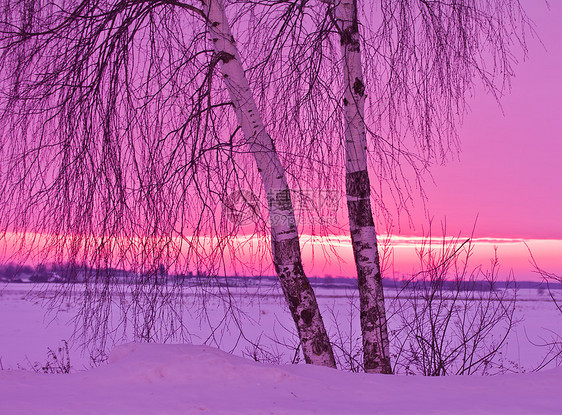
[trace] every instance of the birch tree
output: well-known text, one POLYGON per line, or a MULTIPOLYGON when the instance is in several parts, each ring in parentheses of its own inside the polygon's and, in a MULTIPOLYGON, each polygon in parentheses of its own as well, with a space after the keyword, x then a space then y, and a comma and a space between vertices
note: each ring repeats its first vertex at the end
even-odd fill
POLYGON ((5 234, 22 243, 28 229, 39 229, 54 235, 47 245, 60 254, 110 262, 113 255, 137 264, 155 264, 168 258, 185 257, 220 265, 221 253, 237 233, 236 226, 217 221, 214 207, 223 202, 231 189, 263 183, 266 190, 274 258, 282 282, 301 284, 307 294, 293 299, 294 291, 284 288, 300 334, 323 363, 331 361, 324 332, 303 276, 286 178, 318 183, 344 181, 354 252, 359 276, 365 370, 388 373, 388 345, 375 228, 385 210, 382 196, 390 194, 400 210, 411 201, 425 169, 458 149, 455 126, 466 110, 465 100, 477 79, 498 98, 513 76, 513 46, 523 46, 527 20, 517 0, 437 1, 384 0, 373 2, 338 0, 227 2, 233 20, 220 31, 209 23, 211 14, 222 17, 223 2, 115 2, 85 1, 60 5, 32 0, 21 2, 2 1, 2 55, 2 117, 3 197, 11 201, 0 209, 5 234), (222 237, 211 249, 200 237, 211 235, 222 237), (138 237, 134 245, 115 239, 115 235, 138 237), (218 40, 209 46, 203 27, 218 40), (245 72, 240 65, 240 47, 244 49, 245 72), (237 44, 228 36, 241 33, 237 44), (222 81, 213 76, 220 66, 222 81), (268 137, 264 125, 276 134, 268 137), (376 180, 369 180, 368 165, 376 180))
POLYGON ((345 152, 346 156, 345 172, 345 180, 349 225, 357 273, 360 302, 360 317, 363 340, 363 364, 366 372, 381 373, 392 373, 390 359, 389 342, 380 264, 375 227, 371 205, 371 197, 367 155, 367 140, 365 124, 365 86, 362 70, 357 4, 357 0, 341 0, 333 7, 333 16, 336 22, 342 48, 343 82, 344 90, 343 99, 345 152))
MULTIPOLYGON (((155 320, 164 313, 160 308, 172 304, 161 323, 181 328, 177 303, 170 303, 170 294, 162 285, 162 263, 166 271, 174 262, 209 267, 211 272, 222 264, 224 249, 234 244, 238 225, 217 221, 215 206, 226 199, 231 190, 261 182, 267 196, 273 261, 298 332, 307 363, 335 367, 333 354, 312 289, 304 273, 295 219, 284 168, 257 109, 224 10, 222 0, 207 0, 193 3, 170 1, 155 2, 101 1, 49 2, 33 1, 2 1, 1 46, 2 174, 2 198, 9 201, 0 210, 4 242, 18 245, 21 252, 37 249, 46 256, 105 269, 115 265, 126 266, 139 273, 133 284, 134 314, 139 316, 143 338, 153 338, 155 320), (223 80, 214 75, 219 66, 223 80)), ((92 330, 106 333, 112 294, 108 272, 89 276, 83 310, 84 324, 104 323, 92 330)))
MULTIPOLYGON (((383 196, 394 201, 398 210, 404 210, 412 201, 416 192, 423 196, 423 176, 432 164, 442 162, 459 150, 456 127, 467 110, 466 97, 472 93, 477 81, 497 99, 508 89, 516 58, 513 50, 519 49, 525 54, 525 36, 534 31, 518 1, 490 0, 452 2, 388 0, 365 2, 358 0, 322 0, 297 3, 289 1, 275 3, 283 10, 259 20, 275 35, 271 43, 283 51, 277 55, 264 51, 261 63, 270 70, 263 71, 278 96, 294 96, 277 114, 298 134, 300 148, 322 148, 322 143, 333 150, 341 149, 345 158, 332 154, 327 164, 344 165, 345 189, 350 230, 359 283, 364 369, 369 372, 390 373, 389 340, 385 312, 375 222, 382 223, 387 217, 383 196), (374 218, 372 201, 378 209, 379 217, 374 218), (374 182, 369 177, 368 166, 375 175, 374 182), (302 78, 309 80, 309 86, 303 85, 302 78), (343 122, 337 123, 339 113, 343 122)), ((341 170, 331 168, 332 175, 341 170)), ((278 115, 272 113, 273 124, 278 115)))
MULTIPOLYGON (((385 57, 390 74, 387 80, 390 97, 376 97, 386 109, 382 112, 387 118, 387 134, 400 136, 399 126, 405 124, 407 132, 419 140, 418 152, 425 163, 444 157, 455 134, 455 123, 462 117, 465 93, 469 92, 474 78, 478 76, 497 97, 501 91, 494 82, 497 75, 504 83, 512 74, 513 57, 509 51, 515 33, 524 33, 526 19, 517 1, 448 2, 421 1, 417 2, 385 1, 380 2, 381 25, 376 34, 383 42, 376 43, 374 52, 385 57), (487 48, 489 55, 482 54, 481 48, 487 48)), ((391 373, 389 342, 376 234, 372 215, 368 166, 365 100, 367 92, 363 75, 362 49, 369 46, 367 42, 361 43, 359 0, 338 0, 328 4, 340 37, 343 71, 343 102, 346 160, 346 192, 351 236, 358 277, 360 300, 360 313, 363 341, 364 368, 368 372, 391 373)), ((380 67, 373 65, 371 69, 372 79, 380 78, 380 67)), ((381 117, 381 106, 376 106, 377 116, 381 117)), ((366 19, 366 27, 375 23, 366 19)))
POLYGON ((249 150, 254 157, 267 195, 271 224, 272 250, 275 268, 299 333, 306 362, 324 366, 335 367, 334 357, 314 293, 303 271, 298 234, 289 188, 283 167, 277 155, 273 142, 264 125, 244 74, 236 47, 221 0, 203 0, 203 11, 216 55, 222 62, 221 70, 241 127, 248 142, 249 150))

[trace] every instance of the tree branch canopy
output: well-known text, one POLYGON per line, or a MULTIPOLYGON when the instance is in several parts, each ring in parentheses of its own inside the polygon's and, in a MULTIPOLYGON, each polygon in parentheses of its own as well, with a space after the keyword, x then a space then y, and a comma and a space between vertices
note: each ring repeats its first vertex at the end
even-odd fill
MULTIPOLYGON (((217 235, 236 235, 237 225, 222 218, 216 207, 235 189, 256 186, 250 160, 241 149, 245 142, 236 131, 236 123, 228 97, 219 81, 213 83, 215 63, 207 41, 204 22, 195 7, 177 2, 129 1, 85 1, 79 2, 3 1, 0 28, 0 124, 2 175, 2 196, 11 201, 1 208, 1 225, 5 235, 23 235, 27 232, 40 233, 53 243, 44 243, 43 248, 63 244, 48 254, 91 263, 112 263, 130 266, 141 263, 173 262, 179 256, 184 256, 183 265, 199 256, 215 263, 214 249, 225 249, 209 243, 217 235), (140 238, 145 243, 118 243, 114 238, 140 238)), ((265 228, 265 222, 258 222, 253 230, 265 228)))

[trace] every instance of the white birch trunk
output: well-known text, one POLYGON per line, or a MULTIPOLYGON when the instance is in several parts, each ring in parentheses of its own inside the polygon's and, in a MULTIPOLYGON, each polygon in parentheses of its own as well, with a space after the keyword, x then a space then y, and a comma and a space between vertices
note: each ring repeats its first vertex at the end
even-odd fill
POLYGON ((366 372, 377 373, 391 373, 389 353, 389 342, 376 234, 370 200, 370 184, 367 167, 367 152, 366 131, 364 119, 365 90, 362 70, 357 11, 357 0, 335 0, 334 7, 335 15, 340 31, 344 70, 344 98, 343 102, 345 129, 346 171, 346 193, 352 243, 358 278, 360 302, 360 319, 363 338, 364 366, 366 372))
POLYGON ((251 91, 241 63, 240 58, 224 9, 223 0, 202 0, 204 14, 207 18, 207 28, 210 34, 216 56, 222 63, 221 68, 223 78, 233 103, 238 120, 249 145, 249 150, 254 157, 263 182, 268 201, 271 227, 272 248, 274 265, 299 334, 306 363, 331 367, 336 367, 333 353, 314 293, 303 271, 298 235, 290 193, 284 170, 270 136, 266 130, 251 91))

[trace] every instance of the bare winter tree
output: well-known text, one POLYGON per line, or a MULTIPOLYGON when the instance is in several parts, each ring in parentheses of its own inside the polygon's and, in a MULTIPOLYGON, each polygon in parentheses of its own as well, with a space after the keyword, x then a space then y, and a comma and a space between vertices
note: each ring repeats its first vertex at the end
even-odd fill
MULTIPOLYGON (((489 266, 482 264, 474 265, 472 255, 473 249, 472 238, 463 239, 446 235, 446 229, 443 225, 443 236, 437 239, 432 236, 430 223, 430 232, 424 236, 423 242, 417 250, 419 263, 414 274, 408 275, 396 283, 387 302, 393 372, 399 374, 432 376, 461 375, 489 375, 521 370, 517 363, 506 358, 505 352, 509 337, 516 323, 515 310, 518 289, 512 277, 504 284, 498 280, 500 267, 497 255, 491 258, 489 266)), ((332 336, 339 368, 354 371, 363 370, 361 338, 358 322, 353 323, 353 315, 360 310, 358 295, 350 295, 348 299, 349 310, 341 315, 333 307, 328 310, 335 332, 332 336)), ((383 265, 388 266, 388 258, 383 258, 383 265)))
POLYGON ((420 263, 418 272, 403 281, 402 286, 390 307, 394 323, 392 348, 395 372, 431 376, 485 374, 503 373, 518 368, 503 359, 503 349, 514 326, 517 322, 515 318, 516 290, 515 281, 510 277, 507 286, 498 288, 499 261, 496 254, 491 260, 489 269, 483 265, 473 266, 469 265, 473 249, 471 239, 462 240, 458 237, 448 237, 444 234, 440 241, 434 242, 432 235, 428 234, 418 252, 420 263))
POLYGON ((344 96, 343 101, 346 165, 346 190, 349 224, 357 273, 360 301, 360 318, 363 337, 363 357, 365 372, 392 373, 390 361, 389 342, 380 264, 375 227, 371 205, 370 183, 367 162, 367 140, 365 122, 365 86, 362 70, 357 0, 339 2, 332 5, 331 15, 336 22, 336 27, 340 36, 342 55, 344 96))
MULTIPOLYGON (((244 51, 245 81, 239 55, 227 32, 209 24, 213 3, 84 1, 61 5, 36 1, 2 1, 2 127, 3 197, 11 202, 0 208, 5 237, 27 248, 31 242, 65 258, 89 259, 106 266, 118 260, 137 268, 147 281, 158 280, 157 263, 203 262, 220 266, 225 251, 236 250, 234 236, 241 227, 216 219, 215 205, 228 204, 229 191, 265 183, 268 209, 279 213, 286 226, 271 226, 274 261, 285 282, 303 281, 299 257, 286 183, 302 177, 303 168, 313 173, 306 178, 313 183, 331 183, 330 177, 345 177, 351 231, 360 282, 361 314, 365 366, 368 371, 389 372, 388 341, 374 219, 386 218, 382 194, 390 194, 400 209, 411 200, 414 189, 405 170, 411 169, 416 186, 421 184, 421 172, 456 148, 454 125, 465 112, 465 96, 478 78, 498 96, 512 74, 512 42, 524 46, 526 19, 517 1, 489 0, 452 2, 387 0, 362 3, 358 1, 291 1, 257 2, 235 1, 227 3, 232 17, 230 27, 244 51), (265 132, 252 136, 261 124, 274 132, 275 147, 265 132), (287 178, 280 177, 275 152, 281 157, 287 178), (252 85, 257 111, 248 99, 248 85, 252 85), (382 215, 373 216, 371 191, 382 215), (369 160, 376 178, 373 187, 366 167, 369 160), (220 44, 210 47, 206 32, 220 44), (222 81, 213 76, 220 65, 222 81)), ((294 291, 284 290, 298 324, 322 327, 310 293, 293 300, 294 291)), ((308 344, 326 358, 324 334, 320 333, 308 344)), ((255 232, 263 231, 265 223, 259 222, 255 232)))
MULTIPOLYGON (((260 4, 247 5, 262 27, 275 34, 272 47, 265 47, 252 75, 258 79, 267 79, 267 85, 276 84, 277 95, 292 96, 290 101, 277 104, 282 108, 269 116, 273 125, 281 116, 288 129, 299 132, 298 147, 323 149, 322 143, 332 150, 342 148, 345 159, 332 154, 327 164, 344 165, 345 188, 350 229, 359 282, 365 370, 372 372, 390 373, 388 339, 371 192, 374 188, 375 208, 386 218, 382 195, 390 195, 400 210, 408 206, 416 189, 421 192, 422 174, 433 162, 440 162, 458 150, 455 127, 466 111, 465 99, 478 79, 497 98, 508 86, 516 59, 512 53, 514 45, 525 51, 525 33, 531 27, 518 1, 489 0, 452 2, 387 0, 364 2, 357 0, 322 0, 303 2, 280 1, 270 6, 268 17, 259 13, 260 4), (373 185, 367 172, 369 163, 376 177, 373 185), (270 52, 275 47, 284 52, 274 54, 270 52), (336 122, 339 113, 344 123, 336 122)), ((251 50, 259 51, 264 36, 253 32, 248 38, 255 41, 251 50)))
POLYGON ((530 261, 536 273, 542 277, 543 281, 546 285, 550 296, 556 308, 562 313, 562 304, 560 298, 558 298, 553 290, 552 285, 555 284, 562 284, 562 276, 550 272, 540 267, 532 253, 531 249, 527 245, 531 259, 530 261))
POLYGON ((228 204, 231 191, 264 183, 270 226, 258 220, 253 232, 259 235, 270 228, 273 261, 300 337, 306 362, 335 367, 333 355, 313 292, 303 270, 296 224, 284 167, 255 104, 221 0, 187 3, 172 1, 155 2, 101 1, 46 2, 29 0, 22 2, 3 1, 0 26, 2 139, 2 199, 11 201, 0 208, 4 243, 19 246, 19 253, 39 253, 78 265, 87 264, 98 271, 87 273, 82 315, 85 325, 104 335, 113 300, 110 269, 117 265, 135 271, 132 313, 143 338, 153 338, 159 320, 181 328, 181 316, 164 281, 168 269, 180 270, 190 263, 214 273, 222 266, 226 251, 231 258, 236 254, 236 237, 241 225, 219 219, 214 206, 228 204), (220 66, 222 79, 214 75, 220 66))
MULTIPOLYGON (((541 267, 537 262, 530 248, 527 246, 531 258, 530 261, 536 273, 542 277, 552 302, 557 310, 562 314, 562 298, 560 294, 560 287, 562 287, 562 276, 548 271, 541 267)), ((542 360, 534 370, 537 371, 542 369, 553 363, 557 365, 560 365, 562 361, 562 335, 553 331, 550 334, 550 338, 543 338, 533 344, 545 348, 546 352, 542 360)))
POLYGON ((222 60, 222 73, 240 124, 248 142, 250 151, 254 157, 267 194, 271 224, 272 250, 276 270, 299 333, 306 362, 335 368, 335 362, 332 350, 314 293, 304 273, 302 263, 296 222, 285 172, 271 138, 265 128, 244 73, 236 47, 221 0, 204 1, 203 13, 207 18, 207 25, 213 43, 216 56, 222 60))

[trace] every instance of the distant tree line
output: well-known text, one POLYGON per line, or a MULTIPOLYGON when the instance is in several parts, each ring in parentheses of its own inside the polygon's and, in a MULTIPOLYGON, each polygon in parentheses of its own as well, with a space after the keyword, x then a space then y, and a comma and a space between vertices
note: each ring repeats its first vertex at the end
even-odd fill
MULTIPOLYGON (((119 278, 126 282, 132 281, 138 276, 137 272, 121 269, 108 267, 103 269, 67 263, 61 264, 41 264, 33 265, 12 263, 0 264, 0 281, 12 283, 40 283, 83 282, 87 276, 95 273, 101 276, 108 275, 119 278)), ((204 271, 199 271, 176 274, 169 274, 162 264, 155 272, 160 279, 162 284, 170 282, 188 286, 198 285, 233 286, 250 286, 262 284, 275 284, 276 276, 270 275, 248 276, 241 275, 220 277, 208 274, 204 271)), ((547 289, 546 282, 524 281, 493 281, 479 280, 465 281, 443 280, 439 282, 443 291, 483 291, 507 289, 536 289, 542 292, 547 289)), ((357 288, 357 279, 342 276, 334 277, 329 275, 322 277, 309 277, 312 286, 328 288, 357 288)), ((383 286, 401 291, 408 290, 418 290, 426 288, 429 282, 421 280, 383 278, 383 286)), ((550 289, 562 289, 562 283, 557 284, 550 282, 550 289)))

